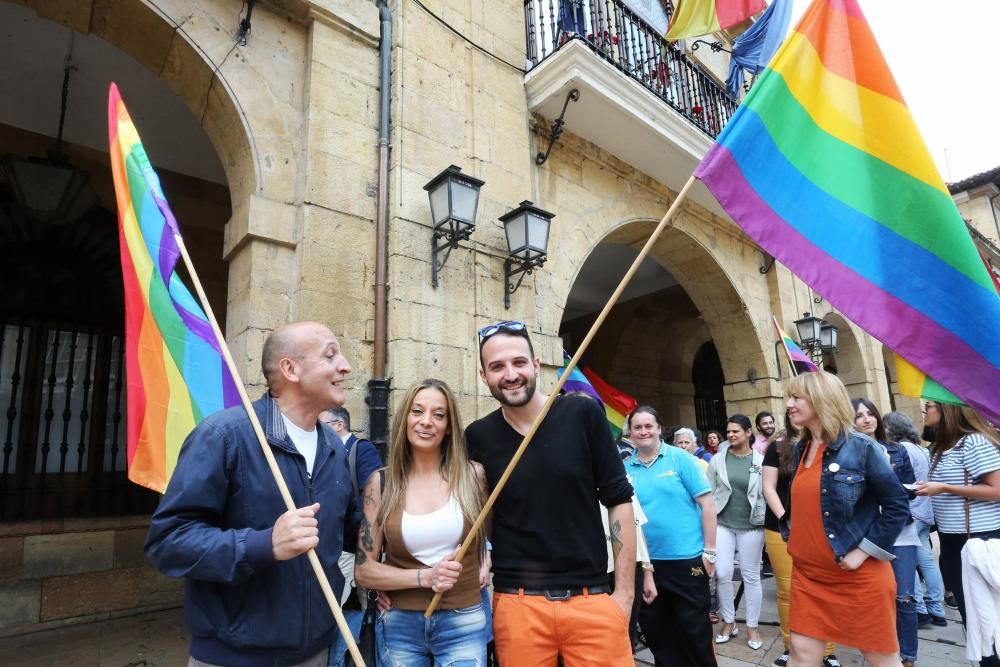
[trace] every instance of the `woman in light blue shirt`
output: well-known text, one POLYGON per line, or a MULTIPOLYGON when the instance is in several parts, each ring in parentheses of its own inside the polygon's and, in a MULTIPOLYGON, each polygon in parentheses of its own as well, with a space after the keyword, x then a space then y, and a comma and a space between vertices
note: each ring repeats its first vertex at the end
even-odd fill
POLYGON ((644 527, 657 594, 650 604, 643 604, 638 621, 657 666, 683 664, 695 667, 716 665, 712 641, 713 629, 708 617, 710 604, 709 580, 714 570, 715 552, 716 514, 710 488, 695 458, 686 451, 661 443, 662 424, 655 410, 644 405, 631 413, 627 423, 636 451, 625 462, 626 471, 648 520, 644 527))

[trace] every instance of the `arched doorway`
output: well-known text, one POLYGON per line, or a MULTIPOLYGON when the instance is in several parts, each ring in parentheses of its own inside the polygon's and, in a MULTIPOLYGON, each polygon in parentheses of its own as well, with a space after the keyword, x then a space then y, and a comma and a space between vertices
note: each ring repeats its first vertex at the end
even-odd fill
POLYGON ((712 341, 707 341, 699 349, 695 356, 692 371, 692 381, 695 392, 694 396, 697 425, 703 432, 712 429, 724 432, 728 417, 724 393, 725 379, 718 353, 712 341))
POLYGON ((852 398, 859 397, 865 397, 878 402, 881 398, 877 396, 868 396, 869 390, 869 381, 859 339, 859 334, 851 324, 839 314, 831 312, 822 317, 825 321, 837 328, 838 332, 837 351, 824 355, 823 364, 824 369, 837 375, 844 384, 852 398))
POLYGON ((17 26, 4 43, 5 65, 0 81, 0 149, 0 285, 0 488, 0 521, 146 513, 154 507, 158 497, 125 479, 125 391, 122 352, 123 308, 116 211, 107 150, 107 81, 118 80, 216 313, 223 325, 227 314, 228 266, 223 260, 224 226, 233 213, 226 170, 198 120, 157 75, 106 40, 73 31, 24 7, 0 1, 0 24, 17 26), (74 205, 56 206, 64 196, 55 165, 81 184, 74 205), (62 89, 67 63, 72 64, 64 95, 62 89), (60 115, 64 111, 66 122, 59 142, 60 115))
MULTIPOLYGON (((583 362, 616 387, 657 408, 666 426, 684 425, 717 429, 727 410, 751 412, 770 405, 765 383, 757 380, 767 374, 767 363, 747 308, 738 291, 711 253, 680 229, 670 228, 662 235, 583 357, 583 362)), ((596 244, 577 273, 565 309, 559 332, 568 350, 575 350, 649 235, 652 225, 646 221, 624 223, 596 244)))

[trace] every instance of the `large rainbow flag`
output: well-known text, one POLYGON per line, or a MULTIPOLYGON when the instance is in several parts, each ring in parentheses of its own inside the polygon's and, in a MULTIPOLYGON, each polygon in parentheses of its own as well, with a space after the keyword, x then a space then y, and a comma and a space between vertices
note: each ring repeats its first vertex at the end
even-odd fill
MULTIPOLYGON (((625 418, 639 405, 635 398, 619 390, 605 382, 602 378, 592 371, 578 366, 573 369, 564 385, 564 392, 583 392, 591 396, 603 405, 613 435, 616 439, 621 436, 625 418)), ((564 359, 564 365, 558 372, 558 377, 561 377, 570 359, 567 355, 564 359)))
POLYGON ((815 0, 695 172, 733 219, 760 245, 853 321, 993 422, 1000 422, 1000 347, 995 342, 1000 326, 1000 297, 930 156, 856 0, 815 0))
POLYGON ((738 24, 766 8, 765 0, 678 0, 670 21, 666 39, 671 40, 701 36, 720 31, 738 24))
POLYGON ((119 215, 120 250, 125 296, 125 355, 127 380, 128 476, 134 482, 163 493, 174 468, 182 442, 198 422, 212 412, 241 403, 237 390, 205 313, 174 271, 180 254, 177 242, 178 227, 115 83, 111 83, 108 100, 110 155, 119 215))

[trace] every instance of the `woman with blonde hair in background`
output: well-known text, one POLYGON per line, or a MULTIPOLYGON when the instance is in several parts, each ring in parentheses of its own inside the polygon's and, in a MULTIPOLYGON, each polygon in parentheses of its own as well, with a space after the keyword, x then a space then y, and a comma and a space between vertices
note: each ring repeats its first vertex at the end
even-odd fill
POLYGON ((895 630, 896 605, 894 576, 890 565, 892 545, 909 515, 908 495, 893 472, 881 445, 854 430, 855 413, 843 383, 834 375, 822 371, 802 374, 789 381, 787 407, 790 423, 802 433, 793 453, 789 501, 779 524, 793 562, 789 625, 791 645, 791 666, 810 667, 821 663, 825 641, 857 647, 874 667, 900 667, 899 646, 895 630))
POLYGON ((481 465, 468 461, 461 422, 451 390, 441 380, 428 379, 410 386, 395 416, 389 459, 383 488, 379 475, 372 475, 364 491, 363 512, 356 563, 356 580, 366 588, 391 592, 388 607, 379 617, 389 664, 415 667, 457 663, 485 664, 487 619, 479 591, 489 573, 483 557, 484 536, 480 534, 461 562, 454 560, 459 545, 464 541, 483 506, 485 483, 481 465), (437 591, 445 595, 428 622, 422 614, 437 591), (385 562, 378 558, 384 546, 385 562))

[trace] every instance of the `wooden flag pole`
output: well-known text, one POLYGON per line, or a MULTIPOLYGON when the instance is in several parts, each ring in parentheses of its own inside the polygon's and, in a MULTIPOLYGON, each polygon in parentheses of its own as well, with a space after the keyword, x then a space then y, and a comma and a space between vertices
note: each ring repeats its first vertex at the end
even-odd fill
MULTIPOLYGON (((175 239, 199 298, 207 316, 228 368, 233 378, 244 408, 247 413, 264 455, 286 506, 289 511, 296 509, 293 499, 272 452, 256 413, 248 396, 223 335, 220 329, 180 234, 175 234, 175 239)), ((310 549, 307 553, 308 558, 340 631, 345 640, 356 667, 366 667, 362 657, 328 580, 324 570, 314 549, 310 549)))
MULTIPOLYGON (((572 358, 568 363, 546 401, 493 490, 455 557, 456 561, 461 561, 471 546, 503 488, 567 380, 599 329, 655 243, 686 197, 696 178, 692 175, 682 188, 611 296, 572 358)), ((437 592, 425 612, 425 617, 429 618, 439 603, 443 593, 437 592)))
POLYGON ((785 353, 785 357, 789 364, 792 377, 796 377, 798 373, 795 367, 793 359, 791 357, 790 351, 785 341, 784 333, 780 326, 775 316, 772 313, 772 321, 776 331, 779 340, 785 353))

